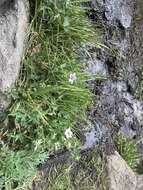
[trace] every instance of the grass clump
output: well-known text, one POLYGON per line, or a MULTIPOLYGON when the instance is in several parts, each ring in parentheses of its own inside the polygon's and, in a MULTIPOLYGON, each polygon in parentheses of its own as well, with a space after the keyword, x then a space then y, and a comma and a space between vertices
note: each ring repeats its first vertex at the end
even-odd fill
POLYGON ((86 73, 82 73, 83 63, 81 63, 76 52, 77 49, 82 49, 84 44, 88 42, 96 45, 95 36, 96 36, 93 28, 85 16, 85 11, 80 6, 82 1, 72 0, 35 0, 32 7, 33 17, 31 24, 31 28, 29 36, 29 41, 22 64, 20 77, 11 93, 12 103, 5 115, 4 119, 7 123, 6 127, 1 127, 0 132, 0 153, 0 189, 4 188, 5 190, 20 189, 27 179, 31 179, 36 170, 36 166, 46 158, 45 152, 50 150, 65 146, 68 148, 75 149, 79 146, 79 141, 76 137, 74 127, 77 121, 86 121, 86 110, 91 101, 92 96, 85 84, 87 77, 86 73), (65 131, 70 128, 74 134, 73 138, 68 139, 64 136, 65 131))
POLYGON ((79 160, 75 166, 75 167, 72 168, 70 177, 72 186, 73 186, 73 190, 77 190, 75 189, 82 190, 103 190, 107 190, 108 185, 107 182, 107 175, 105 167, 105 162, 104 155, 99 151, 97 147, 95 148, 94 146, 93 150, 91 150, 85 153, 85 155, 82 155, 81 159, 79 160))
POLYGON ((128 164, 131 168, 135 170, 137 165, 137 160, 138 160, 140 156, 137 148, 137 145, 134 140, 129 139, 129 138, 122 135, 119 135, 116 139, 115 143, 118 151, 120 154, 128 164))
POLYGON ((105 165, 105 161, 104 159, 95 148, 94 150, 87 151, 87 152, 80 155, 80 159, 78 161, 69 163, 69 162, 64 161, 56 163, 54 162, 47 163, 48 172, 46 174, 41 180, 38 187, 38 190, 44 190, 42 189, 49 190, 90 190, 98 190, 96 189, 103 190, 107 190, 107 179, 105 165), (46 188, 43 188, 43 184, 46 182, 47 186, 46 188))

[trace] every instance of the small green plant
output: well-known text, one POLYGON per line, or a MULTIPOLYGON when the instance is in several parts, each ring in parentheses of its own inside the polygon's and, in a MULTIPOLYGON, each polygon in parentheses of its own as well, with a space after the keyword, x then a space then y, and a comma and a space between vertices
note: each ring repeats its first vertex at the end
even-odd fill
POLYGON ((135 144, 134 140, 129 139, 129 138, 122 135, 120 135, 116 138, 115 145, 116 143, 116 147, 118 151, 120 154, 132 169, 135 169, 137 165, 137 158, 138 160, 140 156, 138 152, 136 142, 135 144))
POLYGON ((4 187, 5 190, 20 189, 27 179, 31 179, 36 169, 36 165, 46 158, 45 151, 54 150, 65 146, 71 150, 78 149, 80 143, 77 137, 74 127, 77 121, 86 122, 86 110, 89 104, 91 103, 92 95, 86 86, 85 82, 87 78, 87 74, 81 72, 84 65, 78 58, 78 56, 75 50, 84 48, 84 44, 88 42, 96 45, 96 37, 95 32, 91 24, 85 16, 85 10, 80 7, 82 1, 72 0, 34 0, 32 6, 32 10, 33 18, 31 22, 31 31, 30 29, 28 44, 22 64, 20 76, 15 87, 10 94, 10 98, 12 99, 12 103, 10 107, 2 117, 7 123, 6 127, 1 127, 0 130, 0 165, 0 189, 4 187), (72 135, 65 135, 65 132, 70 129, 72 135))
POLYGON ((6 189, 10 190, 16 188, 18 183, 20 189, 20 186, 31 181, 36 172, 36 168, 39 163, 45 161, 43 160, 47 157, 46 153, 42 153, 27 151, 13 151, 9 149, 7 148, 9 147, 3 147, 0 151, 0 185, 1 189, 3 187, 6 189))

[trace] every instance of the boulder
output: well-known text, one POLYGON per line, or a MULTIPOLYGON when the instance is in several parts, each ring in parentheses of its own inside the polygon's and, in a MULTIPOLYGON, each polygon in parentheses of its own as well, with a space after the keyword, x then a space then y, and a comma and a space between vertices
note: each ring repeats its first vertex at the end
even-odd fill
POLYGON ((2 0, 0 4, 0 111, 4 110, 8 105, 9 101, 7 101, 7 98, 6 93, 12 86, 15 82, 18 77, 20 68, 20 64, 23 53, 25 35, 28 24, 28 0, 2 0))
POLYGON ((137 181, 137 186, 136 190, 143 190, 143 175, 139 175, 141 176, 138 176, 137 181))
POLYGON ((113 155, 107 156, 107 168, 109 180, 109 184, 110 190, 136 190, 137 186, 137 177, 132 170, 123 159, 119 154, 119 153, 115 151, 115 153, 113 155))

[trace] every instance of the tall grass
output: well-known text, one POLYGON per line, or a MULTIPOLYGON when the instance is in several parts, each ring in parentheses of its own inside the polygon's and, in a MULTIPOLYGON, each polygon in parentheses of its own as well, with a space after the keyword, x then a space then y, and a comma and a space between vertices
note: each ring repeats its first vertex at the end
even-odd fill
POLYGON ((36 169, 36 165, 44 160, 46 151, 52 150, 65 146, 72 149, 76 149, 79 145, 79 141, 75 134, 74 127, 77 121, 80 122, 86 121, 86 109, 91 102, 92 96, 85 83, 87 77, 86 73, 82 73, 82 69, 85 65, 78 58, 77 50, 82 49, 84 44, 88 42, 96 45, 96 34, 91 24, 85 16, 85 11, 81 7, 81 1, 73 0, 36 0, 31 3, 32 9, 32 15, 33 15, 30 27, 28 46, 25 53, 25 56, 22 62, 20 77, 11 93, 12 103, 9 109, 6 113, 5 121, 7 121, 7 127, 2 127, 0 130, 0 138, 1 142, 0 151, 0 190, 3 186, 7 190, 18 189, 33 176, 36 169), (67 139, 64 134, 65 130, 70 128, 73 132, 73 138, 67 139), (74 80, 70 82, 70 76, 72 75, 76 76, 74 80))

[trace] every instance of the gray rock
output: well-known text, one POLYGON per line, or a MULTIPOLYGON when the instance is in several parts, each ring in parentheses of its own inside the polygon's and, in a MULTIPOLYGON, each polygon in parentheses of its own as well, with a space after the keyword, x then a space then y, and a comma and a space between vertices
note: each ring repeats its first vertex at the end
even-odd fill
POLYGON ((131 169, 123 159, 118 153, 119 152, 115 152, 115 154, 108 156, 107 157, 107 168, 109 180, 109 189, 112 190, 136 190, 137 184, 137 177, 131 169))
POLYGON ((108 74, 107 67, 103 61, 102 63, 102 61, 95 58, 93 59, 89 59, 87 62, 87 68, 86 66, 85 71, 89 73, 97 76, 104 77, 104 78, 107 77, 108 74))
MULTIPOLYGON (((92 85, 95 92, 100 98, 94 110, 92 117, 93 118, 100 123, 104 126, 109 126, 109 128, 116 126, 116 129, 120 129, 121 132, 131 138, 139 137, 143 132, 143 101, 138 101, 134 95, 140 79, 140 72, 142 67, 143 55, 143 47, 142 43, 143 37, 143 21, 142 17, 143 9, 142 10, 143 1, 141 0, 136 1, 126 0, 107 0, 101 1, 97 0, 93 0, 93 6, 97 8, 99 14, 102 19, 103 26, 109 29, 102 36, 102 41, 114 50, 113 55, 105 48, 99 51, 98 58, 92 56, 92 63, 90 58, 88 58, 88 62, 87 71, 91 73, 99 73, 103 76, 107 76, 111 80, 107 80, 101 83, 97 82, 92 85), (138 20, 136 18, 142 18, 138 20)), ((95 22, 99 22, 98 17, 95 17, 95 22)))
POLYGON ((121 25, 126 28, 130 27, 132 18, 131 14, 130 5, 127 4, 127 1, 123 0, 106 0, 105 2, 106 8, 106 12, 105 14, 108 20, 113 22, 113 20, 117 21, 116 20, 120 21, 121 25))
POLYGON ((137 181, 137 185, 136 190, 143 190, 143 175, 139 175, 141 176, 138 176, 137 181))
POLYGON ((96 117, 100 118, 100 122, 106 126, 111 125, 109 126, 114 126, 119 127, 122 133, 132 138, 137 135, 138 135, 142 132, 143 132, 142 126, 143 120, 143 103, 135 99, 127 90, 127 84, 122 81, 114 81, 108 80, 104 82, 103 81, 101 90, 102 92, 100 96, 99 104, 97 104, 96 113, 95 117, 96 117))
POLYGON ((112 190, 143 190, 143 175, 139 175, 135 174, 132 170, 128 165, 124 159, 120 156, 118 152, 115 151, 115 153, 111 155, 107 156, 107 169, 109 184, 109 189, 112 190))
POLYGON ((22 57, 24 44, 25 35, 27 27, 28 21, 28 1, 26 0, 13 0, 5 2, 1 0, 0 13, 0 93, 4 95, 0 97, 0 110, 4 109, 6 104, 4 103, 6 98, 5 93, 15 82, 18 76, 20 68, 20 62, 22 57))
POLYGON ((132 19, 132 12, 131 8, 132 6, 132 2, 129 0, 103 0, 105 1, 101 0, 92 0, 92 2, 93 6, 97 8, 97 7, 101 9, 101 7, 104 7, 105 13, 105 15, 107 19, 110 23, 111 24, 116 23, 116 21, 119 21, 124 28, 126 28, 130 27, 132 19))
POLYGON ((93 4, 96 8, 100 14, 100 18, 102 17, 102 21, 98 21, 101 23, 108 28, 108 29, 104 35, 104 43, 107 44, 117 52, 116 60, 112 61, 112 66, 114 66, 116 70, 116 74, 114 71, 114 76, 120 80, 126 81, 130 87, 130 88, 133 94, 138 86, 138 85, 140 78, 140 71, 142 63, 143 57, 143 47, 142 43, 143 37, 143 18, 142 20, 143 11, 142 6, 143 8, 143 1, 141 0, 134 1, 130 0, 107 0, 101 1, 99 4, 99 0, 93 0, 93 4))
POLYGON ((0 2, 0 6, 1 6, 7 1, 11 1, 9 0, 1 0, 0 2))
POLYGON ((92 6, 95 7, 102 7, 104 4, 103 0, 92 0, 92 6))
POLYGON ((84 146, 81 148, 84 150, 89 149, 94 147, 94 145, 96 145, 100 143, 102 141, 103 137, 104 136, 105 136, 107 132, 107 128, 106 127, 101 125, 100 123, 96 122, 95 124, 91 124, 90 128, 91 129, 84 133, 85 139, 84 146))

